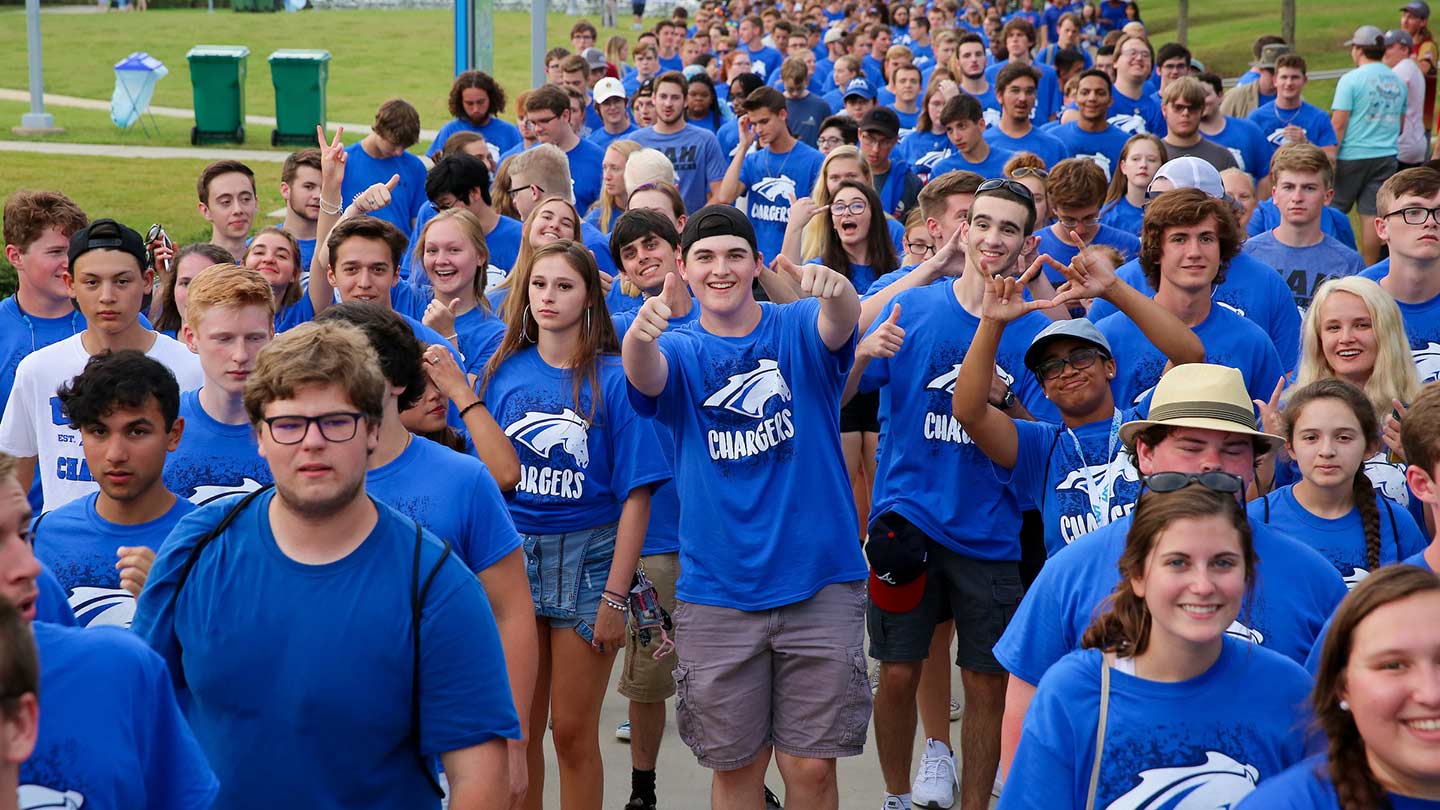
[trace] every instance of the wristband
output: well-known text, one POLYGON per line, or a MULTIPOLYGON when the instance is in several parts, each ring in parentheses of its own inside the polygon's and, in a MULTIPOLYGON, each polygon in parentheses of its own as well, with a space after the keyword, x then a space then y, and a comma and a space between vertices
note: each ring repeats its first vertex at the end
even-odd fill
POLYGON ((322 197, 319 202, 321 213, 328 215, 339 215, 343 209, 341 205, 337 203, 333 204, 327 202, 322 197))
POLYGON ((602 594, 602 603, 607 606, 619 612, 624 613, 628 611, 628 607, 626 605, 616 601, 606 595, 602 594))
POLYGON ((443 339, 450 340, 454 340, 458 338, 458 333, 449 336, 445 336, 445 338, 443 339))
POLYGON ((626 595, 622 594, 606 589, 601 593, 614 597, 618 600, 624 602, 628 600, 628 597, 626 595))
POLYGON ((483 400, 478 399, 458 411, 458 415, 462 420, 469 411, 477 407, 483 407, 484 403, 483 400))

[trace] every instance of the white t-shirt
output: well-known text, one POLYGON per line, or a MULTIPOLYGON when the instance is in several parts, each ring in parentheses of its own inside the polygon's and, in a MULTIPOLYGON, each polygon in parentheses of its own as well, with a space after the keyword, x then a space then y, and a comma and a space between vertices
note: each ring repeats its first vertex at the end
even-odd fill
MULTIPOLYGON (((38 457, 37 474, 43 485, 45 512, 98 490, 98 485, 91 476, 82 452, 80 433, 70 428, 62 412, 56 392, 83 371, 90 356, 82 344, 82 333, 34 352, 23 359, 16 370, 15 383, 0 419, 0 450, 18 457, 38 457)), ((157 332, 155 342, 146 354, 169 368, 176 377, 181 391, 199 388, 204 381, 197 356, 181 343, 157 332)))
POLYGON ((1402 120, 1402 130, 1397 144, 1398 150, 1398 160, 1403 163, 1421 163, 1427 159, 1426 150, 1427 142, 1423 117, 1424 107, 1424 78, 1418 66, 1412 58, 1407 57, 1396 64, 1392 69, 1407 87, 1407 105, 1402 120))

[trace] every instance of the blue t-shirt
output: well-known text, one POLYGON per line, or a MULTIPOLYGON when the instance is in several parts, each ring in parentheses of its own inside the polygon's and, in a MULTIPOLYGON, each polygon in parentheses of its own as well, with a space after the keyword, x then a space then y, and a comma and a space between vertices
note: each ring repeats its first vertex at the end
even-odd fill
POLYGON ((925 131, 916 131, 900 140, 897 150, 900 155, 922 179, 928 179, 935 165, 956 152, 945 133, 936 133, 925 131))
MULTIPOLYGON (((1352 588, 1372 572, 1368 567, 1365 534, 1358 508, 1354 508, 1342 518, 1329 519, 1314 515, 1297 502, 1291 485, 1270 492, 1263 498, 1252 501, 1246 506, 1251 519, 1270 524, 1311 546, 1327 558, 1346 581, 1347 587, 1352 588)), ((1408 512, 1394 505, 1377 493, 1375 497, 1379 515, 1380 539, 1378 560, 1381 565, 1396 563, 1423 551, 1428 542, 1408 512)))
POLYGON ((995 148, 1006 150, 1012 153, 1024 151, 1034 154, 1041 158, 1049 168, 1069 156, 1067 147, 1057 139, 1035 127, 1021 138, 1014 138, 1002 132, 999 126, 986 128, 983 134, 985 141, 995 148))
MULTIPOLYGON (((372 498, 379 517, 374 528, 355 550, 337 561, 312 566, 295 561, 278 547, 267 516, 274 491, 259 495, 197 558, 182 592, 175 594, 181 568, 198 539, 213 529, 239 498, 224 499, 196 510, 175 528, 156 560, 139 603, 133 630, 164 657, 177 686, 190 690, 186 717, 221 782, 218 810, 259 807, 282 795, 292 806, 312 808, 438 808, 440 804, 420 768, 412 738, 412 582, 425 579, 440 560, 442 546, 432 533, 422 532, 418 567, 415 558, 415 522, 372 498)), ((480 583, 456 555, 440 562, 421 609, 420 751, 429 757, 503 738, 521 738, 493 614, 480 583)))
POLYGON ((810 92, 800 98, 786 97, 787 123, 795 137, 808 146, 815 147, 817 143, 821 124, 831 113, 830 105, 817 93, 810 92))
POLYGON ((777 49, 767 46, 763 46, 758 49, 752 49, 747 43, 742 43, 738 46, 747 52, 751 59, 752 71, 763 79, 767 78, 771 71, 778 71, 784 59, 782 55, 777 49))
POLYGON ((725 159, 715 133, 688 124, 679 132, 668 135, 658 133, 652 126, 632 134, 630 139, 644 146, 654 148, 664 153, 674 167, 679 178, 679 188, 688 213, 692 213, 704 206, 712 184, 723 179, 728 163, 725 159))
MULTIPOLYGON (((1414 304, 1397 301, 1421 385, 1440 380, 1440 295, 1428 301, 1414 304)), ((1362 276, 1379 282, 1387 276, 1389 271, 1389 260, 1387 259, 1362 271, 1362 276)))
POLYGON ((520 540, 499 489, 489 471, 477 457, 456 452, 421 436, 413 436, 405 450, 389 463, 367 471, 365 486, 368 493, 420 524, 439 538, 450 542, 455 553, 473 571, 478 573, 494 564, 519 547, 520 540))
POLYGON ((268 463, 259 455, 255 429, 249 422, 233 425, 222 424, 205 412, 199 401, 200 389, 182 393, 179 415, 185 420, 185 429, 178 447, 167 456, 164 471, 164 483, 167 489, 196 505, 201 505, 226 495, 253 491, 274 481, 268 463))
POLYGON ((419 158, 407 152, 397 156, 380 159, 373 158, 365 151, 359 141, 345 149, 347 156, 341 194, 341 205, 348 205, 354 198, 375 183, 386 183, 396 174, 401 180, 391 192, 391 202, 383 208, 373 211, 370 215, 387 221, 396 226, 402 234, 410 234, 416 213, 427 200, 425 195, 426 167, 419 158))
POLYGON ((780 254, 789 215, 791 198, 808 196, 817 179, 824 157, 817 149, 797 141, 789 152, 778 154, 767 148, 750 153, 743 160, 740 177, 746 202, 746 213, 754 226, 758 249, 768 262, 780 254))
POLYGON ((476 126, 467 119, 455 118, 443 125, 426 153, 432 157, 441 150, 449 137, 459 132, 475 132, 484 136, 492 159, 498 163, 500 156, 522 142, 522 138, 517 126, 492 115, 484 125, 476 126))
POLYGON ((1163 138, 1168 130, 1158 101, 1146 90, 1138 99, 1129 97, 1116 88, 1112 88, 1112 102, 1107 114, 1107 121, 1128 135, 1150 133, 1163 138))
POLYGON ((1066 150, 1066 157, 1088 157, 1104 170, 1107 181, 1112 177, 1114 169, 1118 166, 1123 148, 1130 135, 1116 126, 1108 124, 1101 132, 1089 132, 1081 129, 1077 120, 1057 125, 1046 133, 1062 143, 1066 150))
MULTIPOLYGON (((1093 619, 1097 606, 1114 591, 1119 581, 1118 565, 1133 516, 1126 515, 1082 537, 1046 562, 993 651, 1005 670, 1029 684, 1038 684, 1045 671, 1069 652, 1079 648, 1082 635, 1093 619)), ((1259 560, 1255 581, 1237 620, 1226 633, 1254 641, 1297 662, 1303 662, 1328 618, 1347 592, 1344 582, 1327 560, 1313 549, 1271 527, 1251 520, 1254 547, 1259 560)))
POLYGON ((1270 155, 1284 143, 1284 128, 1294 124, 1304 130, 1308 142, 1318 147, 1336 146, 1337 140, 1329 112, 1302 100, 1299 107, 1286 110, 1279 109, 1274 102, 1264 104, 1249 114, 1248 119, 1257 126, 1270 148, 1270 155))
MULTIPOLYGON (((16 370, 21 360, 32 352, 78 334, 87 328, 86 319, 78 310, 68 315, 57 318, 40 318, 24 312, 13 295, 0 302, 0 414, 2 414, 14 383, 16 370)), ((41 487, 42 476, 36 475, 28 496, 32 508, 39 510, 43 502, 41 487)))
POLYGON ((656 398, 646 397, 630 386, 630 399, 641 414, 655 419, 673 431, 676 456, 675 478, 680 498, 681 573, 677 586, 678 599, 748 611, 765 610, 806 600, 828 584, 863 580, 868 571, 859 547, 857 519, 839 438, 839 398, 854 357, 855 337, 833 351, 822 341, 818 329, 819 299, 808 298, 783 306, 761 302, 761 318, 750 334, 740 337, 712 336, 699 321, 663 333, 657 344, 669 367, 665 387, 656 398))
MULTIPOLYGON (((1060 87, 1057 74, 1051 65, 1037 62, 1033 62, 1029 65, 1041 75, 1036 88, 1035 103, 1030 117, 1037 125, 1045 123, 1056 116, 1063 103, 1063 88, 1060 87)), ((985 80, 990 83, 993 93, 996 76, 1010 61, 1006 59, 992 64, 985 70, 985 80)))
MULTIPOLYGON (((1131 513, 1140 492, 1139 475, 1118 437, 1119 425, 1140 418, 1133 408, 1115 412, 1113 418, 1100 420, 1070 429, 1059 423, 1016 420, 1017 452, 1015 468, 1007 472, 996 465, 998 478, 1011 482, 1014 489, 1042 513, 1047 554, 1052 557, 1070 543, 1111 520, 1131 513)), ((1125 357, 1117 357, 1117 365, 1124 364, 1125 357)))
MULTIPOLYGON (((1293 370, 1297 364, 1301 318, 1288 288, 1279 274, 1267 265, 1241 252, 1231 260, 1225 272, 1225 281, 1215 288, 1211 299, 1258 325, 1270 338, 1285 370, 1293 370)), ((1156 292, 1148 286, 1138 260, 1132 260, 1116 271, 1120 278, 1153 298, 1156 292)), ((1118 311, 1104 299, 1097 299, 1087 315, 1096 323, 1118 311)))
MULTIPOLYGON (((1329 777, 1328 758, 1323 754, 1319 754, 1302 761, 1263 783, 1237 806, 1235 810, 1338 810, 1341 806, 1333 783, 1329 777)), ((1440 801, 1414 798, 1386 792, 1390 810, 1440 810, 1440 801)))
MULTIPOLYGON (((1267 400, 1284 371, 1272 341, 1258 326, 1224 306, 1212 304, 1210 314, 1192 330, 1205 346, 1205 362, 1240 369, 1251 399, 1267 400)), ((1123 406, 1135 405, 1158 383, 1168 359, 1143 333, 1135 323, 1121 312, 1103 319, 1096 326, 1108 340, 1116 357, 1123 358, 1112 381, 1112 389, 1117 403, 1123 406)))
POLYGON ((488 409, 514 446, 520 461, 521 479, 515 491, 508 496, 508 505, 516 527, 524 534, 546 534, 575 531, 615 523, 631 490, 659 485, 672 475, 662 456, 650 451, 661 442, 649 420, 639 419, 627 401, 621 358, 611 355, 599 358, 599 403, 590 385, 582 384, 577 405, 571 372, 548 365, 533 346, 506 358, 489 381, 484 394, 488 409))
POLYGON ((132 634, 117 628, 77 629, 36 621, 32 626, 40 663, 40 723, 33 753, 21 766, 18 778, 22 808, 83 808, 87 810, 187 810, 210 807, 219 789, 218 781, 183 716, 163 660, 132 634))
POLYGON ((639 129, 631 120, 627 119, 627 127, 619 133, 611 133, 602 126, 592 130, 587 139, 591 143, 603 149, 607 149, 614 142, 627 139, 633 133, 639 129))
POLYGON ((1005 149, 991 146, 988 151, 986 158, 977 163, 968 160, 957 151, 936 163, 932 168, 930 176, 932 180, 954 170, 965 170, 977 173, 984 179, 1004 177, 1004 166, 1013 153, 1005 149))
MULTIPOLYGON (((1140 241, 1137 235, 1101 223, 1095 235, 1089 240, 1089 244, 1110 246, 1119 251, 1126 260, 1134 259, 1140 252, 1140 241)), ((1062 264, 1069 264, 1079 252, 1079 248, 1063 241, 1055 232, 1056 226, 1040 228, 1036 233, 1039 239, 1036 250, 1040 254, 1047 254, 1062 264)), ((1047 265, 1045 269, 1046 275, 1055 286, 1064 283, 1066 279, 1057 271, 1047 265)))
MULTIPOLYGON (((1180 682, 1152 681, 1111 669, 1106 732, 1095 793, 1095 807, 1166 808, 1188 806, 1183 797, 1210 809, 1231 807, 1260 783, 1305 757, 1306 727, 1312 718, 1306 704, 1312 680, 1300 666, 1280 655, 1225 636, 1219 659, 1202 675, 1180 682)), ((1044 674, 1026 714, 1022 733, 999 809, 1085 808, 1090 787, 1100 709, 1102 652, 1093 648, 1069 653, 1044 674)))
MULTIPOLYGON (((1337 240, 1346 247, 1355 250, 1357 246, 1353 229, 1346 214, 1331 206, 1323 206, 1320 222, 1322 233, 1337 240)), ((1247 234, 1251 237, 1257 236, 1278 226, 1282 219, 1278 206, 1270 199, 1262 199, 1258 204, 1247 224, 1247 234)))
MULTIPOLYGON (((645 556, 668 553, 677 553, 680 547, 679 536, 680 504, 676 483, 672 478, 654 489, 651 496, 649 524, 641 554, 645 556)), ((675 469, 675 448, 673 434, 665 424, 657 420, 650 420, 660 440, 659 446, 670 469, 675 469)), ((638 309, 619 313, 612 313, 612 321, 619 336, 623 338, 638 314, 638 309)), ((670 319, 669 324, 672 329, 698 320, 700 313, 698 303, 692 299, 691 311, 683 317, 670 319)))
POLYGON ((78 621, 68 603, 68 594, 55 576, 42 561, 40 573, 36 580, 38 592, 35 605, 35 621, 52 623, 67 626, 78 626, 78 621))
POLYGON ((136 599, 120 585, 120 572, 117 568, 117 548, 142 546, 157 550, 175 525, 196 506, 180 497, 166 513, 150 521, 132 525, 115 524, 99 515, 95 506, 100 493, 92 493, 36 518, 32 524, 35 555, 53 572, 66 592, 70 607, 81 627, 108 625, 128 628, 134 615, 136 599))
POLYGON ((1215 135, 1203 134, 1204 138, 1226 148, 1232 155, 1239 169, 1248 173, 1257 181, 1269 175, 1269 163, 1272 151, 1258 127, 1249 120, 1230 116, 1225 116, 1226 127, 1215 135))
MULTIPOLYGON (((941 545, 969 557, 988 560, 1019 560, 1020 506, 1016 490, 995 477, 989 458, 976 446, 952 414, 952 399, 959 370, 981 321, 962 308, 953 289, 960 281, 948 281, 901 292, 879 313, 870 331, 884 323, 897 306, 901 309, 900 324, 906 331, 905 342, 893 358, 877 358, 868 363, 860 382, 860 391, 879 390, 879 418, 884 439, 880 444, 870 518, 892 511, 904 517, 941 545)), ((1023 356, 1032 339, 1051 322, 1041 313, 1030 313, 1005 328, 997 354, 995 371, 1027 405, 1044 395, 1037 381, 1024 367, 1023 356)))
POLYGON ((1102 209, 1100 220, 1102 225, 1125 233, 1139 234, 1142 230, 1144 210, 1131 204, 1126 197, 1122 196, 1102 209))
POLYGON ((1408 98, 1407 85, 1391 69, 1381 62, 1368 62, 1342 75, 1337 83, 1331 107, 1332 111, 1348 111, 1350 115, 1344 138, 1338 152, 1337 160, 1356 160, 1393 156, 1398 153, 1397 143, 1408 98))
POLYGON ((605 148, 582 138, 566 154, 569 164, 576 209, 583 214, 599 199, 603 183, 602 170, 605 148))
POLYGON ((1273 267, 1284 278, 1293 295, 1296 306, 1303 312, 1309 305, 1318 287, 1328 280, 1354 275, 1365 269, 1365 262, 1356 251, 1343 245, 1335 238, 1324 235, 1318 244, 1302 247, 1294 247, 1281 243, 1271 230, 1245 240, 1242 251, 1273 267))
POLYGON ((479 373, 500 345, 506 333, 506 324, 500 317, 477 306, 455 318, 455 330, 460 350, 466 361, 466 371, 470 373, 479 373))

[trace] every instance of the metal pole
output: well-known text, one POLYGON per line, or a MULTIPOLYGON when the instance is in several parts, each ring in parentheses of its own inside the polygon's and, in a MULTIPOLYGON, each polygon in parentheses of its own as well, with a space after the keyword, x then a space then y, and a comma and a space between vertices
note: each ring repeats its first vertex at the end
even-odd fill
POLYGON ((40 23, 40 0, 26 0, 26 20, 28 59, 29 87, 31 111, 22 115, 20 129, 40 131, 55 129, 54 117, 45 112, 43 98, 42 49, 40 23))
POLYGON ((472 8, 468 0, 455 0, 454 11, 454 71, 457 76, 462 72, 471 68, 472 64, 472 54, 474 46, 472 12, 472 8))
POLYGON ((545 83, 545 54, 547 50, 546 0, 531 0, 531 39, 532 43, 531 54, 531 87, 539 87, 545 83))
POLYGON ((471 64, 478 69, 494 75, 493 47, 494 17, 494 0, 474 0, 471 25, 473 48, 471 64))

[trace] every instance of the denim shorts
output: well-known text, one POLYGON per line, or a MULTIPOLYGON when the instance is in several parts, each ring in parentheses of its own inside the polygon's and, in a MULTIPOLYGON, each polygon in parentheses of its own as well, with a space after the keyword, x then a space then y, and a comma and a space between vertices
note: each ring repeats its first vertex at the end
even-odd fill
POLYGON ((552 628, 573 628, 588 642, 593 641, 593 624, 609 574, 614 554, 617 524, 612 523, 600 527, 557 534, 523 534, 522 538, 532 599, 537 617, 547 618, 552 628))

